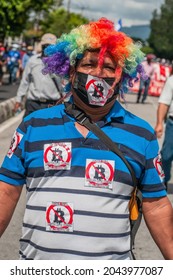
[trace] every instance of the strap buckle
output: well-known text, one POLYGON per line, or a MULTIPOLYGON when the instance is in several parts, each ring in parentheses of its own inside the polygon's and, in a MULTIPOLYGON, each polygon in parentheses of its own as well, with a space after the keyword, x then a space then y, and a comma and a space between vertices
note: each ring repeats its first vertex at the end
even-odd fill
POLYGON ((82 125, 83 125, 83 124, 87 118, 83 112, 80 113, 76 116, 75 116, 78 123, 82 125))
POLYGON ((67 102, 64 103, 64 104, 66 108, 66 113, 70 115, 74 118, 76 119, 79 124, 83 125, 83 123, 86 122, 84 121, 88 119, 84 112, 82 112, 78 109, 74 108, 74 104, 70 104, 67 102))
POLYGON ((48 100, 44 98, 40 98, 38 101, 42 103, 47 103, 48 101, 48 100))

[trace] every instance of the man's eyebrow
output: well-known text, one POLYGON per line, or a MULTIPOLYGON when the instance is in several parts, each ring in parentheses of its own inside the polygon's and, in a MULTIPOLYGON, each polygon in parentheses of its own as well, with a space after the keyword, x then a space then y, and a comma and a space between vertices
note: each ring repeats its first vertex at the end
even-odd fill
POLYGON ((112 67, 116 67, 118 65, 114 62, 103 62, 103 65, 106 66, 112 67))
POLYGON ((89 62, 87 63, 97 62, 99 60, 95 58, 85 58, 81 61, 84 62, 89 62))

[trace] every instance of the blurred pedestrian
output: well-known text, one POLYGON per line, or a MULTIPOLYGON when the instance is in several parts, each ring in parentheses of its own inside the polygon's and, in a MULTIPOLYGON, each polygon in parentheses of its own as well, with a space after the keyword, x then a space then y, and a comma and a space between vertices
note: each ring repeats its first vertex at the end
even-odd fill
POLYGON ((9 73, 9 84, 14 84, 16 83, 18 78, 19 78, 19 73, 21 65, 21 58, 19 50, 19 45, 17 44, 13 44, 10 50, 8 51, 7 56, 7 69, 9 73))
POLYGON ((19 50, 21 58, 21 61, 23 57, 26 52, 27 48, 27 44, 24 42, 23 41, 19 50))
POLYGON ((5 49, 3 45, 0 45, 0 85, 4 84, 3 83, 4 68, 6 65, 7 60, 6 59, 5 53, 5 49))
POLYGON ((22 72, 23 72, 30 57, 34 54, 33 51, 33 46, 29 46, 31 45, 27 46, 26 51, 27 52, 23 55, 22 60, 22 72))
POLYGON ((23 57, 26 53, 27 49, 27 46, 25 42, 22 42, 22 43, 19 50, 21 59, 21 62, 19 70, 19 75, 20 81, 22 78, 23 70, 22 63, 23 57))
POLYGON ((146 58, 146 60, 142 63, 145 70, 146 74, 148 77, 146 80, 140 79, 140 81, 139 90, 137 95, 137 99, 136 103, 139 103, 141 98, 141 94, 142 96, 142 101, 140 102, 144 103, 148 95, 148 92, 150 84, 151 79, 154 73, 155 68, 154 67, 152 63, 152 57, 151 55, 147 55, 146 58))
POLYGON ((39 109, 46 108, 51 105, 55 105, 61 96, 61 86, 59 77, 53 78, 49 75, 46 76, 42 74, 42 70, 44 65, 42 60, 44 56, 44 50, 47 46, 55 44, 57 39, 54 34, 47 33, 42 36, 41 41, 41 53, 34 55, 32 55, 28 61, 24 70, 21 82, 17 92, 16 101, 14 111, 16 112, 20 110, 23 99, 26 98, 25 105, 25 117, 32 112, 39 109))
POLYGON ((143 196, 142 209, 145 220, 151 235, 161 251, 165 259, 173 259, 173 210, 160 175, 158 171, 158 143, 153 129, 148 123, 123 108, 117 100, 119 93, 126 90, 138 73, 143 77, 144 73, 140 63, 143 58, 143 54, 138 46, 126 34, 116 31, 112 22, 105 18, 75 28, 69 34, 64 34, 57 40, 57 44, 46 48, 45 66, 43 73, 48 75, 54 73, 66 79, 67 83, 65 89, 71 95, 69 100, 63 104, 34 112, 25 118, 15 132, 9 149, 0 170, 0 236, 4 232, 11 218, 22 191, 22 186, 26 184, 26 206, 20 243, 20 258, 27 260, 37 259, 72 260, 129 260, 133 258, 132 249, 132 239, 129 203, 136 186, 126 165, 122 159, 125 157, 134 172, 134 176, 137 180, 143 196), (123 157, 113 152, 107 145, 108 139, 113 141, 113 147, 117 142, 117 149, 123 153, 123 157), (94 131, 105 134, 106 142, 94 131))
POLYGON ((173 158, 173 70, 172 70, 170 75, 167 79, 164 86, 158 101, 157 118, 156 126, 155 127, 155 131, 158 138, 160 138, 164 135, 164 139, 161 151, 162 159, 162 163, 165 175, 165 184, 167 188, 169 182, 171 178, 171 170, 173 158))

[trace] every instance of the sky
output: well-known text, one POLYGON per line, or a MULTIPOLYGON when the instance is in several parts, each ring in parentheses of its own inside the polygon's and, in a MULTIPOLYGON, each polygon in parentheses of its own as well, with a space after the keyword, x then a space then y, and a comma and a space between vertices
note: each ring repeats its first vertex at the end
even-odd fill
POLYGON ((81 14, 86 17, 90 19, 96 20, 102 17, 106 17, 111 20, 116 24, 121 18, 123 27, 127 26, 136 25, 149 25, 152 17, 152 13, 155 9, 159 11, 161 6, 166 0, 64 0, 64 5, 67 9, 67 3, 70 3, 70 11, 81 14))

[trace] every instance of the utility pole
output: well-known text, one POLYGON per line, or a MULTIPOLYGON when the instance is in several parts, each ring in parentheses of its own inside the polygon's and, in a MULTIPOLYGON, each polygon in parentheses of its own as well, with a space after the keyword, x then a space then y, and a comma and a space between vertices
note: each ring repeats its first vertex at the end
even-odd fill
POLYGON ((71 4, 71 0, 68 0, 67 5, 67 14, 69 15, 70 14, 71 4))

